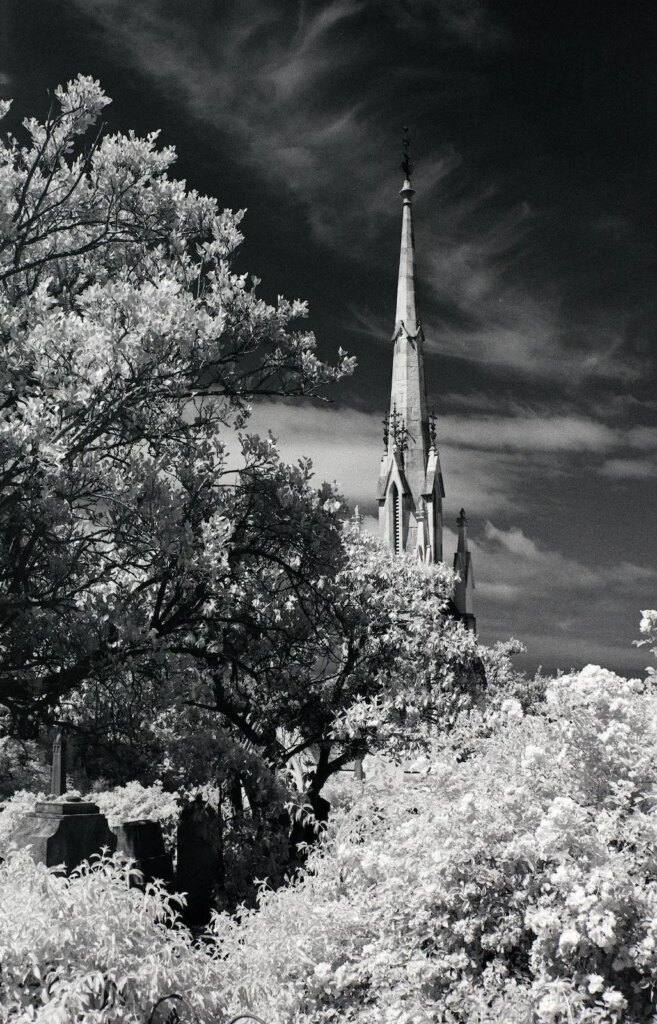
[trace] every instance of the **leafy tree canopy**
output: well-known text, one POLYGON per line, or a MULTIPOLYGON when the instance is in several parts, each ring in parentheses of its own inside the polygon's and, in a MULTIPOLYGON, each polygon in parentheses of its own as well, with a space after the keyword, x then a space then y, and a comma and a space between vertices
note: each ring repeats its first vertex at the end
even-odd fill
POLYGON ((26 120, 27 145, 6 137, 0 152, 0 409, 0 699, 16 731, 28 735, 44 722, 65 721, 79 732, 91 770, 161 778, 172 786, 229 777, 238 803, 245 788, 252 809, 271 803, 280 778, 293 778, 318 814, 323 782, 355 755, 450 723, 482 688, 476 639, 444 614, 453 579, 450 571, 395 558, 342 524, 339 498, 332 488, 313 486, 310 462, 282 465, 272 440, 244 434, 251 398, 309 396, 354 370, 354 362, 340 350, 337 366, 320 361, 313 334, 295 329, 307 307, 281 298, 274 307, 258 298, 255 281, 233 271, 241 214, 233 214, 168 176, 176 154, 156 147, 157 136, 105 135, 95 127, 107 100, 96 81, 80 77, 54 93, 57 104, 44 123, 26 120))
POLYGON ((231 271, 242 215, 219 211, 216 203, 168 177, 175 152, 156 148, 156 137, 89 135, 108 101, 96 81, 80 77, 55 92, 57 106, 43 123, 26 119, 27 145, 6 137, 0 151, 0 532, 0 701, 18 717, 48 714, 61 697, 84 682, 145 667, 156 676, 170 648, 198 629, 220 630, 215 606, 222 603, 232 565, 252 540, 265 506, 270 514, 263 558, 293 576, 319 557, 329 566, 339 550, 332 495, 309 495, 307 470, 282 468, 271 443, 242 437, 243 482, 236 496, 224 434, 244 425, 249 400, 260 395, 310 395, 354 368, 343 352, 333 368, 318 359, 314 335, 293 328, 306 311, 304 304, 279 298, 276 307, 265 304, 245 277, 231 271), (280 510, 296 508, 285 520, 282 537, 272 539, 281 520, 271 502, 280 510), (294 520, 305 528, 289 537, 294 520))

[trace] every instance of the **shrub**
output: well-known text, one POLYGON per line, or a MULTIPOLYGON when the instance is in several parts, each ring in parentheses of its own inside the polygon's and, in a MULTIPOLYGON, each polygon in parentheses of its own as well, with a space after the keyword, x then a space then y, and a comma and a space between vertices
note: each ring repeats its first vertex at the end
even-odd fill
POLYGON ((657 981, 657 830, 654 817, 657 788, 657 706, 652 686, 590 666, 584 671, 550 681, 543 711, 525 716, 518 701, 510 700, 500 709, 496 735, 483 741, 465 764, 441 754, 426 775, 409 783, 400 771, 366 764, 368 779, 331 823, 325 848, 312 856, 304 880, 285 890, 262 893, 259 910, 236 922, 221 916, 213 923, 219 951, 225 955, 230 985, 242 986, 249 998, 274 1001, 284 1020, 377 1022, 466 1021, 610 1022, 646 1020, 654 1011, 652 991, 657 981))
POLYGON ((176 901, 157 884, 148 885, 144 893, 129 887, 129 871, 115 858, 100 860, 93 869, 86 865, 68 879, 57 876, 43 866, 35 865, 24 851, 13 852, 0 867, 0 961, 2 965, 2 985, 0 989, 0 1017, 6 1021, 58 1024, 82 1020, 87 1024, 114 1024, 118 1021, 144 1024, 156 999, 168 993, 183 992, 204 1019, 213 1020, 226 1009, 222 964, 194 945, 191 934, 177 923, 176 901))
POLYGON ((158 821, 162 827, 166 846, 169 852, 175 853, 176 831, 181 808, 181 794, 166 792, 160 783, 156 782, 151 786, 144 786, 137 781, 132 781, 124 785, 105 791, 89 793, 88 799, 93 800, 106 817, 111 828, 115 828, 122 823, 131 820, 146 819, 158 821))
POLYGON ((4 1009, 10 1020, 27 1020, 27 1007, 39 1021, 144 1019, 154 999, 172 989, 193 995, 203 1021, 228 1009, 251 1007, 273 1024, 418 1024, 426 1020, 456 1024, 611 1024, 654 1020, 657 977, 657 699, 652 681, 627 680, 591 665, 585 670, 548 681, 544 698, 527 714, 518 699, 507 697, 491 715, 493 733, 473 736, 471 757, 461 762, 448 747, 437 749, 423 774, 411 776, 379 759, 366 759, 366 783, 336 777, 327 793, 334 807, 322 845, 311 853, 305 870, 294 883, 275 892, 262 886, 257 910, 243 908, 237 916, 215 915, 206 943, 198 948, 175 922, 173 905, 160 890, 128 891, 125 873, 111 860, 66 882, 13 853, 0 872, 0 957, 3 961, 4 1009))

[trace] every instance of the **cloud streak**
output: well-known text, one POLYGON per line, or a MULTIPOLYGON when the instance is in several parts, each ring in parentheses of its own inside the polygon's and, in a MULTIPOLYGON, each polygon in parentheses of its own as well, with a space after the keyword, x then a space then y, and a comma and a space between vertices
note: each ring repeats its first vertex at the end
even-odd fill
MULTIPOLYGON (((313 239, 354 260, 386 268, 376 243, 398 212, 393 199, 398 186, 391 157, 390 110, 399 107, 398 50, 421 53, 429 38, 446 60, 432 63, 424 85, 428 107, 440 115, 465 91, 482 103, 491 84, 467 55, 509 47, 513 40, 478 0, 446 0, 372 4, 370 0, 337 0, 292 8, 281 1, 246 0, 237 11, 223 6, 220 18, 206 6, 192 19, 177 4, 139 5, 123 0, 75 0, 80 11, 104 27, 130 62, 184 102, 191 113, 220 132, 238 158, 278 190, 303 205, 313 239)), ((512 199, 509 182, 495 174, 484 176, 474 154, 465 157, 453 132, 437 137, 425 131, 417 174, 420 257, 425 322, 430 347, 446 355, 532 377, 635 379, 638 371, 634 358, 621 358, 627 315, 594 316, 588 308, 583 317, 564 307, 559 272, 545 269, 539 287, 527 280, 524 264, 529 254, 534 261, 542 230, 559 211, 536 207, 524 197, 521 183, 512 199)), ((361 308, 360 321, 372 320, 371 310, 361 308)), ((391 325, 386 322, 379 337, 387 338, 391 325)))
POLYGON ((638 634, 638 620, 642 597, 647 597, 657 589, 657 568, 625 561, 591 565, 540 544, 518 527, 500 528, 488 521, 483 532, 471 544, 476 580, 475 596, 484 639, 491 640, 505 633, 514 635, 526 644, 529 656, 522 660, 529 667, 541 660, 549 671, 582 666, 589 661, 604 662, 625 672, 641 673, 646 664, 646 654, 633 648, 632 641, 638 634))
MULTIPOLYGON (((512 418, 441 416, 441 459, 447 490, 444 539, 447 562, 457 543, 453 526, 459 507, 466 506, 471 524, 471 548, 475 564, 476 606, 482 637, 487 643, 513 634, 526 643, 530 653, 520 662, 529 668, 541 661, 550 669, 567 668, 605 657, 617 670, 637 672, 645 665, 645 657, 630 646, 636 635, 638 608, 652 604, 657 587, 657 566, 637 563, 625 557, 595 561, 595 545, 583 549, 581 558, 569 557, 517 524, 518 516, 531 523, 536 492, 563 474, 563 451, 598 459, 601 474, 612 460, 606 454, 630 443, 653 444, 652 431, 616 430, 572 416, 538 416, 534 422, 526 413, 512 418)), ((250 429, 277 434, 282 457, 291 462, 306 454, 313 459, 317 479, 336 480, 352 506, 357 503, 370 519, 368 528, 376 532, 377 507, 374 498, 377 468, 382 449, 380 416, 340 406, 263 402, 255 406, 250 429)))
POLYGON ((654 164, 639 157, 646 116, 630 127, 629 104, 641 75, 619 76, 596 23, 582 39, 572 37, 573 24, 554 30, 538 10, 528 20, 521 4, 496 9, 478 0, 321 0, 315 3, 251 0, 232 6, 201 0, 186 9, 176 0, 137 4, 122 0, 74 0, 76 32, 92 26, 117 74, 139 73, 138 88, 184 117, 190 184, 216 192, 220 166, 232 202, 254 206, 255 236, 266 250, 255 269, 286 293, 309 288, 320 344, 356 350, 363 370, 338 390, 339 405, 317 407, 264 403, 254 409, 254 429, 279 433, 284 458, 313 457, 319 478, 337 479, 346 495, 372 517, 388 384, 400 207, 396 147, 400 125, 410 122, 418 168, 414 175, 420 310, 427 339, 427 382, 438 412, 438 435, 447 492, 446 523, 465 505, 472 523, 479 621, 488 640, 514 632, 546 651, 550 636, 568 661, 597 645, 620 659, 636 632, 636 607, 654 605, 657 584, 652 573, 657 442, 654 412, 657 322, 651 237, 654 164), (607 109, 596 92, 586 105, 581 79, 582 56, 601 70, 607 109), (615 166, 610 141, 627 129, 628 144, 615 166), (194 144, 212 171, 195 179, 194 144), (614 117, 607 116, 620 89, 624 97, 614 117))

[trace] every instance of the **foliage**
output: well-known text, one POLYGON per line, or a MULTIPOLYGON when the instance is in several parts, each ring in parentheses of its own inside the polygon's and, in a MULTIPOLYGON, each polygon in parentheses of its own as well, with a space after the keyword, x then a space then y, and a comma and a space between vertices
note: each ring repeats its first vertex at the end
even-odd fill
POLYGON ((545 699, 545 693, 547 678, 541 676, 540 669, 532 679, 527 679, 526 675, 516 669, 511 660, 513 655, 522 653, 527 649, 521 642, 512 638, 506 641, 498 642, 491 648, 481 647, 481 654, 487 680, 486 709, 489 713, 498 711, 505 700, 514 699, 519 700, 524 712, 532 712, 538 709, 545 699))
POLYGON ((36 793, 22 789, 14 792, 11 797, 0 803, 0 856, 6 856, 13 834, 20 826, 27 815, 34 811, 36 802, 48 799, 46 793, 42 791, 36 793))
POLYGON ((237 924, 224 917, 214 922, 219 950, 226 953, 230 984, 243 987, 251 1000, 276 1003, 288 1021, 468 1021, 608 1022, 652 1019, 657 972, 656 794, 657 728, 652 686, 593 667, 549 682, 544 709, 528 716, 511 698, 499 715, 497 729, 464 764, 441 755, 423 778, 409 782, 401 771, 366 763, 367 779, 351 806, 331 820, 325 849, 312 855, 304 881, 288 889, 263 893, 260 909, 237 924))
POLYGON ((339 695, 344 705, 332 729, 333 739, 362 738, 365 749, 404 750, 452 726, 464 709, 470 709, 483 698, 485 680, 476 636, 446 614, 446 608, 453 589, 454 574, 442 563, 428 566, 383 549, 377 540, 354 531, 348 535, 349 562, 339 575, 336 603, 342 646, 331 644, 330 678, 336 680, 336 694, 329 695, 330 706, 337 708, 339 695))
MULTIPOLYGON (((244 833, 245 807, 269 832, 293 793, 307 799, 314 812, 325 817, 319 794, 329 775, 369 749, 407 750, 456 721, 459 715, 482 698, 484 680, 475 636, 444 614, 454 576, 443 566, 426 566, 393 556, 370 537, 346 527, 337 535, 343 559, 323 574, 311 550, 303 554, 305 580, 284 583, 278 563, 246 572, 246 563, 233 567, 230 594, 224 597, 221 652, 198 631, 193 665, 188 662, 183 680, 171 671, 137 700, 134 690, 124 693, 114 680, 111 692, 100 697, 93 684, 74 692, 65 704, 67 716, 80 733, 99 712, 120 750, 127 734, 142 746, 149 780, 162 779, 171 790, 202 785, 209 779, 220 790, 224 819, 244 833), (121 726, 107 724, 107 717, 116 704, 121 726), (229 622, 230 607, 241 609, 229 622)), ((306 518, 315 493, 307 483, 307 495, 297 506, 306 518)), ((294 537, 302 537, 305 527, 288 511, 294 537)))
POLYGON ((58 877, 21 852, 12 854, 0 867, 0 960, 2 964, 2 985, 0 989, 0 1014, 4 1022, 54 1024, 83 1020, 88 1024, 143 1024, 159 996, 183 991, 206 1021, 220 1019, 226 1006, 222 964, 194 946, 190 933, 176 922, 177 902, 157 884, 147 885, 145 893, 129 886, 129 870, 116 858, 107 858, 92 868, 86 865, 68 879, 58 877))
POLYGON ((229 1008, 249 1007, 274 1024, 448 1021, 452 1024, 535 1021, 539 1024, 612 1024, 653 1019, 657 977, 657 721, 653 681, 625 680, 591 665, 583 671, 548 681, 544 701, 525 714, 519 700, 508 697, 497 707, 493 733, 474 736, 472 756, 461 762, 443 745, 438 744, 424 774, 411 776, 380 756, 365 759, 366 783, 334 777, 325 790, 334 807, 323 839, 295 883, 275 891, 263 887, 257 909, 215 916, 207 943, 195 949, 183 931, 158 925, 167 911, 164 896, 151 891, 143 904, 115 867, 65 883, 13 854, 0 870, 0 955, 8 967, 2 999, 33 1003, 38 1020, 138 1019, 157 996, 176 988, 196 997, 203 1021, 229 1008), (64 979, 41 992, 34 969, 64 979))
POLYGON ((327 492, 308 501, 307 470, 281 466, 272 443, 235 435, 248 416, 248 401, 259 395, 308 395, 353 369, 344 354, 335 368, 318 360, 314 336, 293 328, 306 309, 299 301, 267 305, 232 267, 242 219, 168 177, 174 150, 156 148, 156 133, 144 138, 99 133, 84 149, 84 138, 108 101, 97 83, 82 76, 54 92, 58 106, 43 123, 26 119, 27 145, 6 137, 0 150, 0 620, 3 638, 0 665, 0 699, 25 732, 35 718, 53 716, 61 699, 77 688, 93 687, 103 698, 103 724, 114 717, 119 731, 126 707, 174 676, 183 683, 199 649, 221 660, 223 625, 249 627, 231 590, 236 570, 256 576, 277 564, 279 586, 303 583, 306 562, 331 566, 339 552, 332 496, 327 492), (303 522, 298 544, 290 535, 303 522), (267 542, 259 546, 264 516, 267 542))
POLYGON ((0 801, 18 790, 26 789, 39 790, 49 781, 50 769, 45 763, 43 748, 34 741, 9 735, 4 717, 0 713, 0 801))
MULTIPOLYGON (((651 609, 647 609, 641 611, 640 630, 643 637, 640 641, 635 641, 636 646, 650 646, 650 651, 657 658, 657 610, 651 609)), ((652 665, 647 668, 648 674, 654 676, 657 671, 652 665)))
POLYGON ((88 797, 98 806, 101 813, 105 815, 111 828, 115 828, 124 822, 144 819, 157 821, 162 827, 166 845, 170 852, 175 852, 175 835, 181 808, 181 798, 179 794, 165 791, 160 783, 155 782, 151 787, 146 787, 134 780, 121 787, 116 787, 107 791, 93 791, 88 797))
POLYGON ((259 829, 280 816, 291 787, 323 818, 319 794, 326 779, 355 755, 448 725, 479 696, 483 679, 475 638, 443 615, 453 578, 447 570, 392 558, 373 542, 341 528, 340 500, 330 487, 314 487, 310 462, 282 465, 273 442, 243 433, 251 400, 261 395, 307 396, 354 369, 342 351, 333 368, 318 360, 315 337, 294 327, 307 310, 301 302, 267 305, 233 268, 242 219, 168 177, 175 153, 157 148, 156 138, 98 134, 84 150, 84 140, 108 101, 97 83, 81 76, 54 94, 58 105, 43 124, 26 120, 27 145, 7 137, 0 153, 0 328, 4 350, 0 368, 0 695, 17 735, 33 737, 43 722, 68 725, 90 781, 99 777, 121 784, 135 777, 176 790, 210 782, 222 790, 236 822, 246 806, 259 829))

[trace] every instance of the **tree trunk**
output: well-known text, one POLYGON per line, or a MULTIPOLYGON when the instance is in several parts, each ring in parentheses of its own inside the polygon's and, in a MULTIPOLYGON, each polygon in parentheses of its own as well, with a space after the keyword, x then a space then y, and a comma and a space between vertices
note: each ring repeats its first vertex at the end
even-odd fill
POLYGON ((304 818, 292 820, 289 841, 289 849, 290 867, 302 866, 307 859, 309 850, 317 841, 326 826, 330 809, 330 803, 320 794, 319 789, 312 784, 306 795, 306 801, 310 806, 315 822, 310 822, 304 818))

